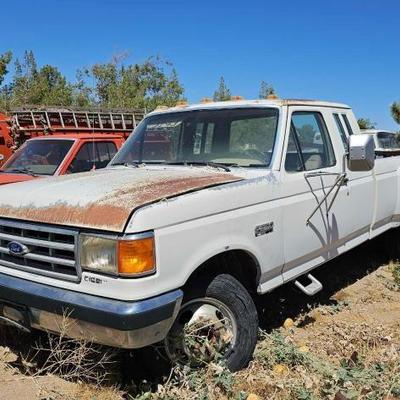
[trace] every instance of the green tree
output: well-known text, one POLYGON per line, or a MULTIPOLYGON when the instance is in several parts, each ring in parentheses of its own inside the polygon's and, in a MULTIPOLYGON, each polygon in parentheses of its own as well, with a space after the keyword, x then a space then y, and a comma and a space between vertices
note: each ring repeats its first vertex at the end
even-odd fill
POLYGON ((226 84, 223 76, 220 77, 219 85, 217 89, 214 93, 213 97, 214 101, 225 101, 230 100, 231 96, 231 94, 230 90, 227 86, 226 84))
POLYGON ((272 95, 276 95, 275 89, 274 89, 272 85, 269 85, 266 81, 262 80, 260 84, 259 97, 260 99, 264 99, 268 98, 268 96, 272 95))
POLYGON ((357 120, 359 128, 362 129, 375 129, 376 127, 376 123, 372 122, 371 121, 370 119, 366 118, 361 118, 357 120))
POLYGON ((93 89, 87 86, 86 80, 87 74, 88 76, 88 71, 84 69, 79 69, 76 74, 76 83, 72 85, 72 95, 73 99, 72 101, 74 106, 82 108, 89 108, 93 103, 93 89))
POLYGON ((3 83, 5 75, 8 73, 8 69, 7 68, 12 58, 12 53, 11 51, 7 51, 6 53, 0 55, 0 85, 3 83))
POLYGON ((393 118, 397 124, 400 124, 400 102, 393 102, 390 108, 391 112, 393 118))
MULTIPOLYGON (((0 89, 0 107, 13 108, 24 105, 57 106, 78 106, 84 108, 89 108, 94 105, 109 108, 142 108, 153 109, 159 105, 173 106, 183 95, 183 87, 179 81, 177 73, 172 64, 157 57, 150 57, 142 63, 124 65, 125 55, 113 57, 112 62, 96 64, 90 68, 77 70, 76 81, 72 83, 68 81, 55 66, 49 65, 38 67, 33 51, 26 51, 21 62, 18 58, 15 62, 15 71, 10 83, 0 89)), ((2 55, 0 59, 0 78, 6 73, 9 60, 9 55, 2 55)))
POLYGON ((28 104, 35 105, 55 105, 68 106, 72 104, 73 100, 73 87, 60 72, 55 66, 48 65, 38 68, 35 57, 32 51, 26 51, 22 63, 17 59, 15 63, 15 74, 11 83, 8 89, 9 103, 11 107, 15 107, 28 104))
POLYGON ((138 63, 125 66, 120 59, 107 63, 95 65, 87 71, 87 76, 88 80, 92 79, 94 83, 93 99, 99 105, 109 108, 142 108, 153 109, 159 105, 163 105, 172 106, 183 97, 183 88, 179 81, 177 73, 171 64, 158 58, 151 57, 140 64, 138 63))

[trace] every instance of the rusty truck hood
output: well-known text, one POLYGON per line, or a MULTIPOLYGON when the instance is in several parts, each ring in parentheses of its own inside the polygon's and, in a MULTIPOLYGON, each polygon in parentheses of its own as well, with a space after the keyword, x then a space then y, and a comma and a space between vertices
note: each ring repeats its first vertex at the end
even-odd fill
POLYGON ((132 212, 141 206, 189 192, 243 179, 227 172, 198 167, 156 168, 126 168, 120 167, 101 170, 94 172, 36 180, 15 185, 5 185, 0 188, 0 217, 12 218, 35 222, 111 231, 122 232, 132 212))

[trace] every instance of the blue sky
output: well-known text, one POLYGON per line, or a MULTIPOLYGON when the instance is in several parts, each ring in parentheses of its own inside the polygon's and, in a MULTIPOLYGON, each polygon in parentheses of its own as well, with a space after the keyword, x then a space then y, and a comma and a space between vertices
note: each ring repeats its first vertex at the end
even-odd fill
POLYGON ((159 54, 174 63, 185 89, 185 94, 191 103, 213 94, 220 76, 224 75, 232 94, 252 98, 257 97, 260 81, 265 80, 274 85, 280 97, 313 98, 346 102, 353 107, 358 117, 368 117, 382 128, 391 129, 398 128, 390 116, 389 103, 400 99, 400 1, 396 0, 290 0, 284 1, 136 0, 20 0, 3 4, 2 12, 0 52, 10 49, 19 57, 25 49, 32 49, 40 65, 48 63, 55 65, 70 79, 74 79, 77 68, 111 60, 113 54, 129 51, 130 55, 126 62, 143 61, 147 56, 159 54))

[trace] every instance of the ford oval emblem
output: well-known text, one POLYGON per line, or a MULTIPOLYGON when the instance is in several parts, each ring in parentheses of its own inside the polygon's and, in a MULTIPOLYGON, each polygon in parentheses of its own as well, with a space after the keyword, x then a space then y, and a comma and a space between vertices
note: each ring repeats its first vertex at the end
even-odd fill
POLYGON ((10 242, 7 247, 11 255, 22 256, 26 254, 30 251, 28 247, 25 245, 18 242, 12 241, 14 242, 10 242))

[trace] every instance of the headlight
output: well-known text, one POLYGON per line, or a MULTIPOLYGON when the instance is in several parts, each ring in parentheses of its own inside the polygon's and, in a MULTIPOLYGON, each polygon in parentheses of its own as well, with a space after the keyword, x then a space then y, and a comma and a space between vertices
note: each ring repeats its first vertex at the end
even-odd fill
POLYGON ((155 256, 154 237, 151 233, 129 238, 109 238, 102 236, 98 236, 82 234, 80 237, 80 260, 82 269, 85 269, 105 273, 124 276, 137 276, 146 275, 155 271, 155 256))

